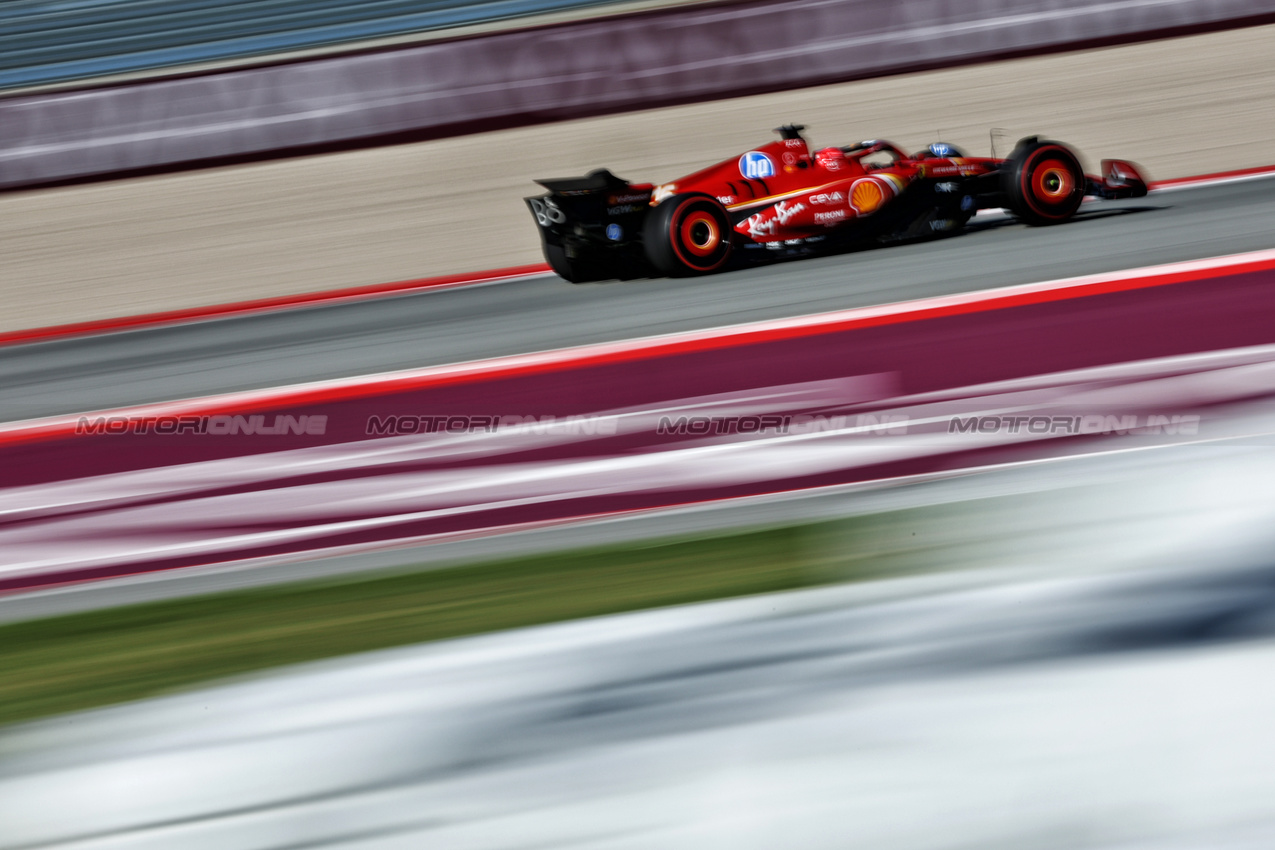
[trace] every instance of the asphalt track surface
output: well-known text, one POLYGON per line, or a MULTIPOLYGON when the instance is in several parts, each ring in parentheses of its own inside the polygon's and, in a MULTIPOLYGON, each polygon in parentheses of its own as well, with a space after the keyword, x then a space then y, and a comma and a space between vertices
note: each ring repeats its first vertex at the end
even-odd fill
POLYGON ((0 350, 0 421, 9 421, 484 358, 936 296, 1275 247, 1275 179, 1261 178, 1228 184, 1160 192, 1134 201, 1088 203, 1073 222, 1052 228, 1030 228, 999 215, 979 217, 960 235, 930 242, 885 247, 840 256, 781 263, 704 278, 571 285, 551 275, 490 285, 82 338, 33 343, 0 350))

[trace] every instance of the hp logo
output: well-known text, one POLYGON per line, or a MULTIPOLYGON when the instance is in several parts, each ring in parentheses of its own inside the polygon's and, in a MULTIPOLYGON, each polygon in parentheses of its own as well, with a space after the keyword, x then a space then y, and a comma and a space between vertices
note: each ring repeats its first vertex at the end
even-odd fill
POLYGON ((773 161, 765 154, 755 151, 750 151, 741 157, 738 164, 739 170, 742 176, 749 179, 762 179, 774 176, 775 168, 773 161))

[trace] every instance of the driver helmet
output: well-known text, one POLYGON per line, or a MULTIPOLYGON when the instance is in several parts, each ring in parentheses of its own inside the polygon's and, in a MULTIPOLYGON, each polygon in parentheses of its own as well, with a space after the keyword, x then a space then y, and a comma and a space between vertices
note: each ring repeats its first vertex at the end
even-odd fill
POLYGON ((815 156, 815 161, 818 166, 831 171, 836 171, 844 169, 849 162, 841 149, 837 147, 828 147, 817 152, 815 156))

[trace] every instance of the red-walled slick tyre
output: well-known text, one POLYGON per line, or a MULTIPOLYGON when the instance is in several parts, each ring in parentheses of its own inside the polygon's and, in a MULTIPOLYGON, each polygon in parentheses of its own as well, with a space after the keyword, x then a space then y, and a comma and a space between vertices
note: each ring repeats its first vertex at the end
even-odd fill
POLYGON ((1040 226, 1061 223, 1070 219, 1080 206, 1086 190, 1086 178, 1077 157, 1069 148, 1057 142, 1030 139, 1020 142, 1005 163, 1002 173, 1002 190, 1006 196, 1009 208, 1018 218, 1030 225, 1040 226))
POLYGON ((644 231, 644 243, 647 257, 657 270, 671 277, 705 274, 721 269, 731 256, 733 231, 724 207, 713 197, 701 194, 678 194, 665 199, 648 215, 644 231))

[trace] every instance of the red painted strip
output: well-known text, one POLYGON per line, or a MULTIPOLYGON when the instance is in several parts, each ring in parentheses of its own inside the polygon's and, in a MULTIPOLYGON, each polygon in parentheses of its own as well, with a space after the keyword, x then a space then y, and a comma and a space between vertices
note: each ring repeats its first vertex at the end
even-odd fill
POLYGON ((689 509, 719 507, 760 502, 780 498, 862 491, 894 485, 940 480, 966 475, 972 472, 1046 462, 1046 459, 1007 462, 915 474, 894 475, 837 484, 808 487, 774 487, 746 495, 673 501, 660 506, 619 509, 455 531, 386 539, 363 543, 298 550, 284 554, 216 559, 185 566, 126 565, 62 569, 49 573, 27 573, 0 579, 0 597, 91 584, 132 579, 155 574, 180 575, 202 574, 230 569, 258 568, 264 566, 410 548, 417 546, 484 538, 507 534, 662 514, 675 514, 689 509))
MULTIPOLYGON (((123 565, 62 569, 49 573, 26 573, 0 580, 0 598, 73 586, 124 580, 159 574, 173 576, 209 573, 375 552, 391 551, 424 545, 484 538, 512 533, 582 525, 596 522, 665 514, 675 514, 691 509, 762 503, 776 499, 817 496, 823 494, 860 492, 894 486, 962 477, 977 472, 1047 464, 1072 457, 1067 455, 972 464, 921 473, 895 474, 825 485, 799 487, 774 486, 744 495, 677 499, 661 505, 636 508, 622 508, 452 531, 422 534, 357 543, 298 550, 275 555, 219 558, 183 566, 123 565)), ((1143 448, 1102 449, 1081 454, 1087 457, 1121 454, 1143 448)))
MULTIPOLYGON (((463 363, 140 406, 91 414, 129 417, 232 414, 249 408, 255 412, 387 395, 433 387, 485 381, 772 342, 867 328, 1096 296, 1275 269, 1275 249, 1237 255, 1061 280, 792 318, 463 363)), ((73 435, 81 414, 0 425, 0 446, 73 435)))
POLYGON ((1266 175, 1275 175, 1275 165, 1271 165, 1203 175, 1152 182, 1149 187, 1152 190, 1156 190, 1208 184, 1216 182, 1222 182, 1244 177, 1254 177, 1266 175))
POLYGON ((364 286, 154 313, 0 333, 0 345, 5 345, 129 330, 290 309, 393 296, 428 290, 458 288, 545 274, 550 272, 548 265, 537 264, 509 268, 416 280, 364 286))

